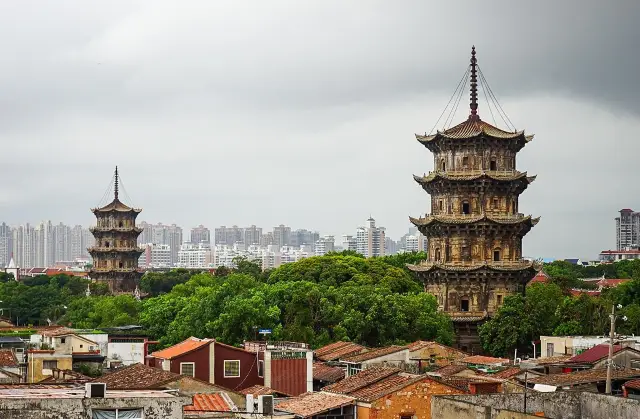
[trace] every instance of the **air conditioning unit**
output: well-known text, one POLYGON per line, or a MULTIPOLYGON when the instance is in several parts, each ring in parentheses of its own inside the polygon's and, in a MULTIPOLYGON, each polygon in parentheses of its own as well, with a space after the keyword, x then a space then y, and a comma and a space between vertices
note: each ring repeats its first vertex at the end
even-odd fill
POLYGON ((85 397, 90 398, 104 398, 106 393, 106 383, 85 383, 85 397))
POLYGON ((246 397, 246 409, 247 413, 255 413, 257 409, 256 408, 256 401, 253 394, 247 394, 246 397))
POLYGON ((274 399, 272 395, 259 395, 258 398, 258 413, 265 415, 273 415, 274 411, 274 399))

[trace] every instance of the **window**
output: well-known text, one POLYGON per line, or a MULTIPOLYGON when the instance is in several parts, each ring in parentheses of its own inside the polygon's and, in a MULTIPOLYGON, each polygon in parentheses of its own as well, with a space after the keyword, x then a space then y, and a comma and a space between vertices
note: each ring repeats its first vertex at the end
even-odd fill
POLYGON ((60 338, 60 342, 61 344, 65 344, 66 340, 66 339, 67 338, 64 337, 60 338))
POLYGON ((500 261, 501 257, 501 250, 498 248, 499 249, 495 249, 493 253, 493 260, 496 261, 500 261))
POLYGON ((400 419, 413 419, 414 416, 412 415, 402 415, 401 414, 400 419))
POLYGON ((462 260, 465 261, 469 261, 471 260, 471 256, 470 247, 468 246, 462 246, 461 251, 462 260))
POLYGON ((115 409, 113 410, 92 410, 92 419, 143 419, 143 409, 115 409))
POLYGON ((441 170, 444 171, 446 170, 446 166, 445 161, 443 158, 441 161, 441 170))
POLYGON ((444 207, 444 203, 441 199, 439 202, 439 210, 442 211, 443 211, 444 207))
POLYGON ((440 248, 436 248, 435 251, 435 261, 440 261, 441 259, 441 252, 440 248))
POLYGON ((493 209, 498 209, 498 202, 499 204, 498 198, 493 198, 493 209))
POLYGON ((431 354, 429 360, 429 364, 432 365, 436 364, 436 356, 435 354, 431 354))
POLYGON ((225 360, 224 363, 224 377, 227 378, 240 377, 240 361, 238 360, 225 360))
POLYGON ((189 376, 194 377, 195 375, 195 363, 193 362, 181 362, 180 365, 180 374, 189 376))
POLYGON ((258 362, 258 375, 259 377, 263 377, 264 375, 264 361, 260 360, 258 362))
POLYGON ((503 301, 503 296, 501 295, 497 295, 497 305, 500 306, 502 305, 503 301))
POLYGON ((469 159, 469 158, 465 156, 462 160, 462 164, 464 169, 468 169, 469 159))
POLYGON ((43 369, 56 369, 57 367, 57 360, 47 360, 43 361, 43 369))
POLYGON ((445 262, 450 262, 451 256, 450 246, 446 245, 448 246, 445 246, 445 262))
POLYGON ((109 241, 106 241, 105 243, 105 247, 108 248, 110 247, 110 245, 109 241))
POLYGON ((470 205, 468 201, 464 201, 462 204, 462 213, 465 214, 470 214, 470 205))
POLYGON ((462 297, 460 303, 460 310, 464 312, 468 312, 469 310, 469 301, 468 297, 462 297))
POLYGON ((512 213, 515 214, 516 214, 516 203, 515 201, 516 200, 512 201, 512 213))
POLYGON ((83 344, 80 344, 79 347, 82 348, 83 348, 83 344))
POLYGON ((351 376, 356 374, 362 371, 361 364, 350 364, 348 368, 348 376, 351 376))
POLYGON ((492 159, 490 162, 490 170, 492 171, 496 171, 497 169, 497 163, 495 159, 492 159))

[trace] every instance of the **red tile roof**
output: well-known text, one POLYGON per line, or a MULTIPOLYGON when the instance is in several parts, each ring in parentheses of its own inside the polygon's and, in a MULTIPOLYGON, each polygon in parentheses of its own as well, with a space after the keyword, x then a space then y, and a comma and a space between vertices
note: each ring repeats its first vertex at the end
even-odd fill
POLYGON ((377 367, 373 367, 364 370, 354 375, 348 377, 334 384, 324 387, 322 391, 327 391, 337 393, 347 394, 370 385, 388 377, 398 374, 401 370, 397 368, 377 367))
POLYGON ((339 341, 320 348, 314 351, 314 354, 316 358, 322 361, 331 361, 336 360, 342 357, 353 355, 367 351, 367 348, 351 342, 343 342, 339 341))
POLYGON ((388 347, 378 348, 362 353, 339 358, 342 361, 354 363, 359 363, 370 360, 402 351, 407 350, 407 346, 390 346, 388 347))
POLYGON ((254 385, 252 386, 244 389, 239 392, 242 394, 247 395, 251 394, 255 396, 262 395, 273 395, 277 393, 276 391, 271 388, 260 385, 254 385))
POLYGON ((406 387, 416 382, 417 381, 426 379, 425 377, 407 376, 397 375, 386 378, 371 385, 349 393, 349 395, 365 402, 372 402, 393 392, 406 387))
POLYGON ((459 361, 464 363, 471 364, 489 365, 504 364, 508 363, 510 359, 502 358, 498 358, 476 355, 470 356, 460 359, 459 361))
POLYGON ((292 413, 303 418, 314 416, 324 412, 346 406, 355 404, 355 399, 344 395, 322 392, 305 393, 297 397, 280 401, 276 403, 277 409, 292 413))
POLYGON ((542 271, 539 271, 529 282, 529 284, 536 283, 545 283, 549 281, 549 276, 542 271))
POLYGON ((11 349, 0 349, 0 367, 17 367, 19 366, 18 361, 15 355, 11 349))
MULTIPOLYGON (((595 363, 600 360, 608 356, 609 344, 599 344, 567 360, 568 363, 595 363)), ((614 354, 625 348, 620 345, 614 345, 613 350, 614 354)))
POLYGON ((472 384, 498 384, 502 382, 502 380, 486 378, 474 377, 443 376, 434 378, 435 380, 447 385, 457 388, 466 392, 470 392, 472 384))
POLYGON ((313 365, 313 379, 329 383, 334 383, 344 378, 345 374, 344 370, 342 368, 330 366, 316 361, 313 365))
POLYGON ((640 390, 640 379, 635 379, 637 380, 631 380, 624 383, 624 387, 627 389, 629 389, 640 390))
POLYGON ((597 285, 601 287, 616 287, 621 284, 632 280, 630 279, 600 279, 602 280, 598 281, 597 285))
POLYGON ((213 339, 200 339, 195 337, 191 337, 181 342, 159 351, 154 352, 150 355, 153 357, 165 359, 172 359, 176 357, 181 356, 205 346, 207 346, 215 340, 213 339))
POLYGON ((449 365, 438 369, 433 372, 436 373, 442 376, 448 376, 457 374, 469 368, 465 365, 449 365))
POLYGON ((234 411, 235 406, 231 400, 222 393, 215 393, 211 394, 193 394, 193 405, 184 406, 183 410, 186 412, 229 412, 234 411))
POLYGON ((134 364, 129 366, 121 368, 92 380, 95 382, 105 383, 108 389, 117 390, 130 390, 157 389, 167 384, 178 380, 184 376, 171 372, 141 364, 134 364))
POLYGON ((523 372, 520 368, 515 367, 511 367, 493 374, 487 375, 492 378, 507 379, 511 378, 523 372))
POLYGON ((601 291, 595 290, 590 290, 574 289, 570 289, 569 292, 572 296, 579 296, 582 294, 586 294, 593 297, 597 297, 601 295, 601 291))

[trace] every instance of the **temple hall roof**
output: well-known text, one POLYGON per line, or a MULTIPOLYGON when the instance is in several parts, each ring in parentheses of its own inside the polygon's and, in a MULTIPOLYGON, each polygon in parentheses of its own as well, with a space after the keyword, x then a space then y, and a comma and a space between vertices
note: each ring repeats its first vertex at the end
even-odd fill
POLYGON ((498 139, 505 139, 505 140, 521 138, 528 142, 533 139, 533 135, 525 136, 524 131, 505 131, 488 123, 483 121, 477 116, 470 115, 468 119, 457 125, 443 131, 438 131, 433 135, 422 135, 416 134, 416 139, 423 144, 428 143, 438 138, 451 139, 462 139, 473 138, 481 136, 485 136, 498 139))

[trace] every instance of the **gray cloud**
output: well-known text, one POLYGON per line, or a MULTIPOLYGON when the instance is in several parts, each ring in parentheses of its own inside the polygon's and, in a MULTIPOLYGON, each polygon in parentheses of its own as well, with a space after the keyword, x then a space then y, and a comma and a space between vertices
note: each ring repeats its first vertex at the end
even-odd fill
MULTIPOLYGON (((590 256, 613 244, 613 218, 618 208, 635 206, 634 162, 639 149, 630 134, 639 127, 636 41, 639 37, 640 2, 621 0, 614 3, 577 1, 524 3, 504 0, 430 5, 420 1, 341 1, 305 2, 279 1, 153 2, 65 2, 65 6, 32 1, 0 4, 0 137, 3 159, 0 212, 5 221, 19 223, 47 218, 88 224, 92 219, 86 208, 98 203, 115 163, 121 166, 127 189, 137 205, 144 207, 143 219, 190 224, 261 224, 266 228, 281 222, 336 234, 350 232, 371 213, 395 237, 405 232, 408 214, 416 215, 426 210, 429 198, 412 182, 411 174, 431 170, 431 156, 411 136, 431 128, 466 68, 471 43, 476 45, 481 68, 515 125, 537 134, 536 140, 524 149, 519 166, 541 176, 523 196, 523 208, 544 218, 526 239, 526 251, 533 256, 590 256)), ((456 120, 464 119, 466 94, 456 120)), ((483 102, 480 115, 490 121, 483 102)))

